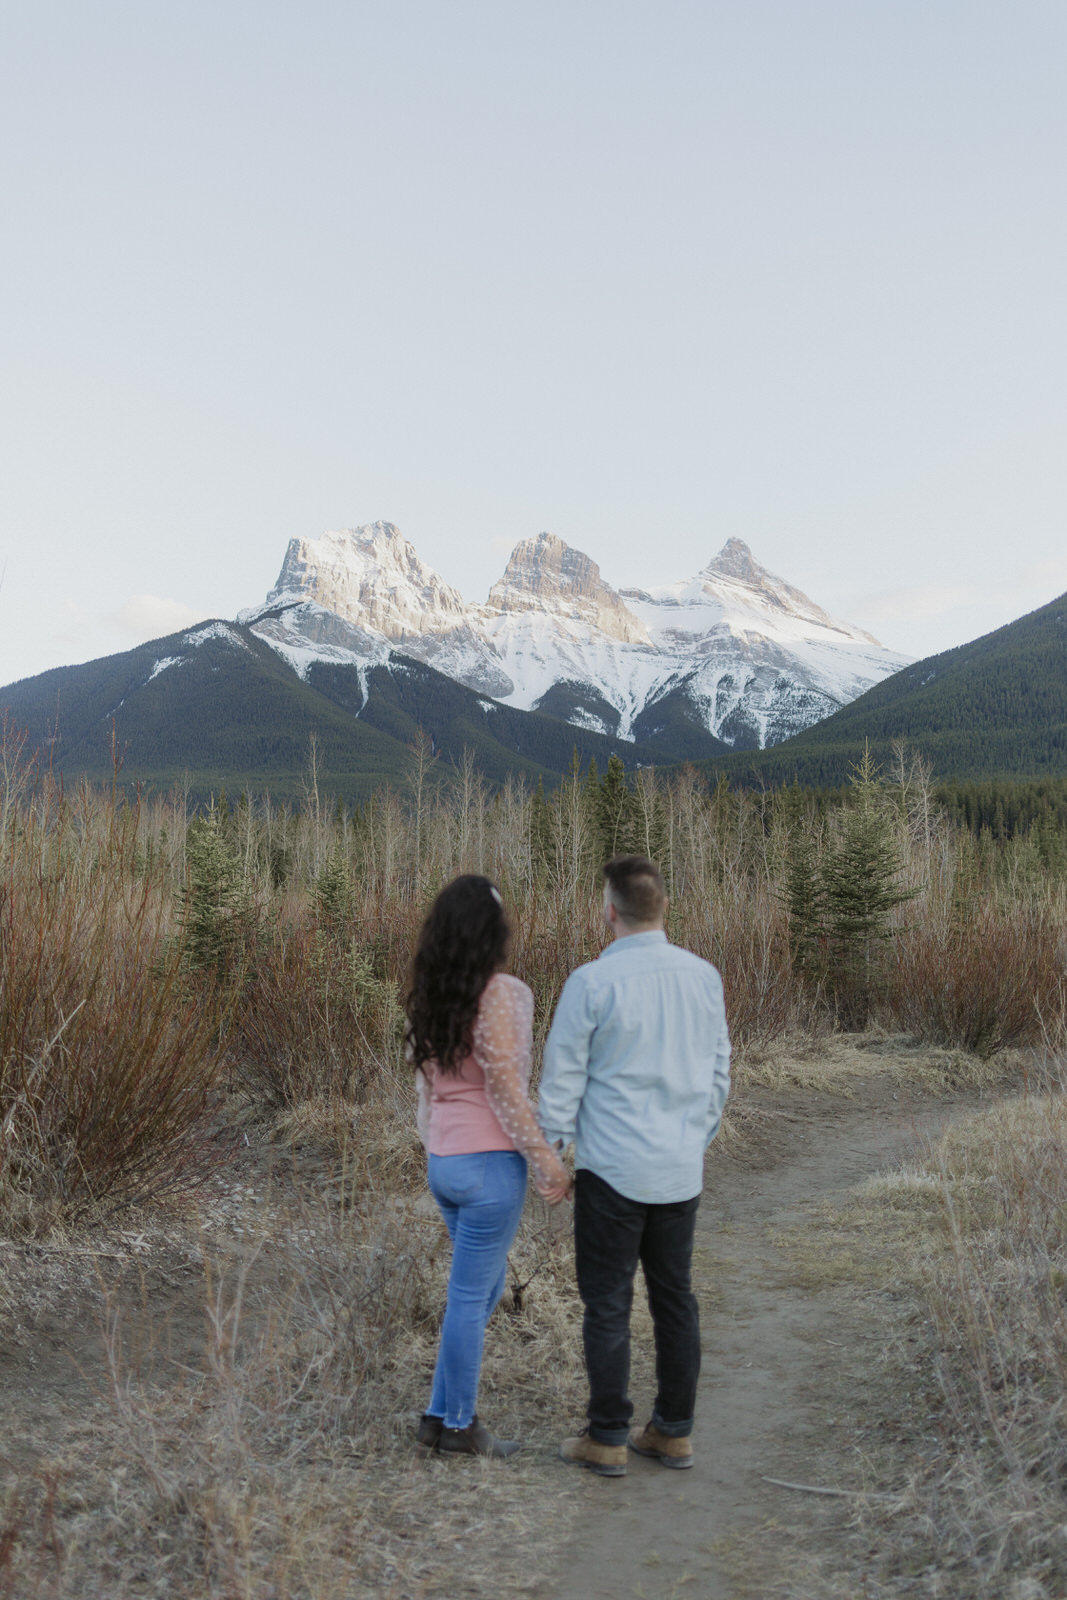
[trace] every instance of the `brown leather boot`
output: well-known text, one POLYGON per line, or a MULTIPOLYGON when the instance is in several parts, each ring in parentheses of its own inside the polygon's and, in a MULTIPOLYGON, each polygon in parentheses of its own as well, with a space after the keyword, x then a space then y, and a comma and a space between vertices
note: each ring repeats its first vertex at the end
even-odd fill
POLYGON ((625 1476, 627 1468, 627 1454, 625 1445, 616 1446, 604 1444, 591 1438, 586 1427, 576 1436, 563 1440, 558 1453, 565 1462, 583 1466, 599 1475, 617 1477, 625 1476))
POLYGON ((640 1455, 657 1459, 665 1466, 676 1469, 692 1468, 694 1459, 691 1441, 688 1436, 674 1437, 663 1433, 650 1421, 641 1434, 630 1438, 629 1447, 640 1455))
POLYGON ((496 1439, 475 1415, 469 1425, 463 1428, 442 1427, 438 1448, 441 1456, 478 1456, 500 1459, 509 1457, 521 1449, 521 1442, 517 1440, 506 1440, 496 1439))

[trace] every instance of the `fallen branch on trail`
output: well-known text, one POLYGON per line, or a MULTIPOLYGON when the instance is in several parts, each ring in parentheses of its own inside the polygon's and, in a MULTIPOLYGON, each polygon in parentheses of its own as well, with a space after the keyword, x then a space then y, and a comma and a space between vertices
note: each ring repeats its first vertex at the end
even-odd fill
POLYGON ((808 1485, 763 1476, 762 1480, 772 1485, 794 1491, 837 1497, 854 1497, 883 1500, 895 1500, 899 1496, 890 1493, 808 1485))

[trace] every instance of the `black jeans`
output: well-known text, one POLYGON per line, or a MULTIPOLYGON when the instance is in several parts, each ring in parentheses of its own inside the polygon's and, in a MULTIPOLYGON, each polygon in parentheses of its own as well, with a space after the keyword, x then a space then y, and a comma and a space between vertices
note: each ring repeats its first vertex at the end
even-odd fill
POLYGON ((630 1360, 630 1317, 637 1264, 642 1263, 655 1336, 657 1392, 652 1419, 664 1434, 681 1437, 691 1433, 701 1356, 698 1304, 691 1290, 691 1260, 699 1195, 678 1203, 652 1204, 629 1200, 590 1170, 580 1169, 575 1176, 574 1214, 577 1281, 584 1308, 583 1339, 590 1394, 588 1412, 590 1437, 606 1444, 625 1444, 634 1408, 628 1396, 630 1360))

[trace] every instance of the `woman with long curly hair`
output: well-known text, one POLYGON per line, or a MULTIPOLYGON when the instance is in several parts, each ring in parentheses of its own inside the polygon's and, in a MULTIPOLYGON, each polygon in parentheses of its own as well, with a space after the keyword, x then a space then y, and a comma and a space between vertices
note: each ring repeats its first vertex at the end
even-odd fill
POLYGON ((570 1176, 541 1132, 527 1094, 531 1066, 533 998, 527 984, 503 971, 511 936, 500 893, 486 877, 468 874, 458 877, 438 895, 424 923, 417 944, 406 1002, 408 1052, 417 1069, 419 1135, 428 1153, 428 1182, 454 1244, 447 1300, 430 1402, 416 1430, 419 1454, 509 1456, 520 1443, 494 1438, 477 1416, 477 1395, 486 1323, 504 1290, 507 1255, 522 1213, 529 1160, 538 1192, 553 1205, 570 1194, 570 1176))

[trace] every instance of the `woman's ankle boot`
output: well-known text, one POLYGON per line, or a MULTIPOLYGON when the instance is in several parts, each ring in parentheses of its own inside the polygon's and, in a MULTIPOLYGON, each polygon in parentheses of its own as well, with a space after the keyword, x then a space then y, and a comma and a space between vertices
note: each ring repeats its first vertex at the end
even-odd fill
POLYGON ((424 1413, 421 1417, 416 1430, 416 1457, 424 1458, 437 1451, 443 1427, 443 1418, 424 1413))
POLYGON ((511 1456, 521 1448, 521 1442, 517 1440, 501 1440, 494 1437, 475 1415, 469 1425, 463 1428, 442 1427, 438 1448, 441 1455, 450 1456, 478 1456, 502 1459, 511 1456))

